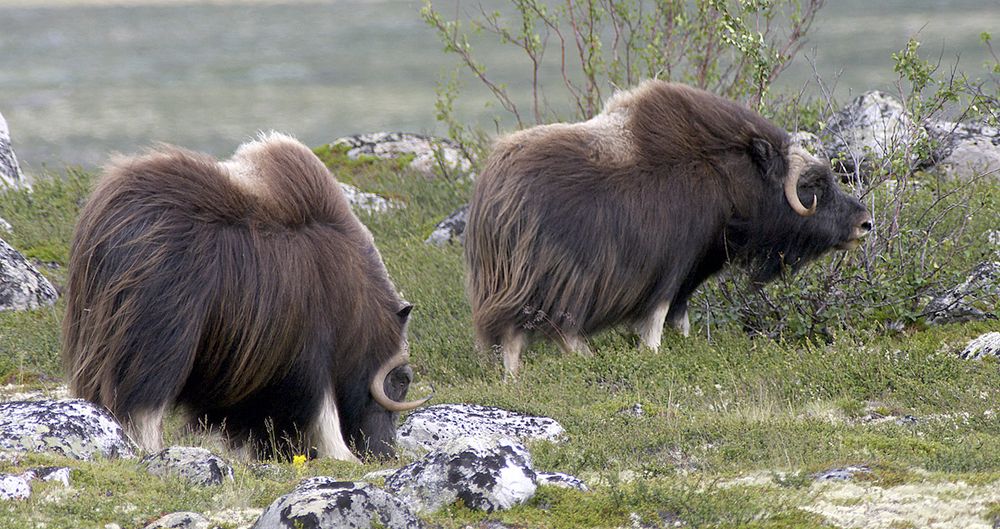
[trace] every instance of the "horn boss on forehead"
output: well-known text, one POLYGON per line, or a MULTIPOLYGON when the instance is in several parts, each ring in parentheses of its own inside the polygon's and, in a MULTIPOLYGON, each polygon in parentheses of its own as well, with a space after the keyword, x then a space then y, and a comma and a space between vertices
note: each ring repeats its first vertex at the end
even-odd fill
POLYGON ((235 445, 251 447, 259 456, 317 451, 321 456, 356 460, 355 454, 392 455, 395 436, 395 413, 422 404, 402 402, 410 376, 405 330, 410 308, 397 295, 369 233, 353 214, 336 181, 307 147, 287 136, 272 133, 240 147, 232 159, 221 163, 208 156, 170 147, 115 161, 105 172, 80 215, 71 249, 63 331, 63 359, 72 394, 107 406, 148 451, 160 447, 162 416, 176 405, 187 410, 192 420, 218 427, 235 445))
POLYGON ((555 339, 565 350, 587 352, 586 337, 607 327, 624 324, 636 332, 642 346, 658 349, 665 321, 688 334, 687 300, 698 286, 729 262, 750 268, 757 280, 768 281, 786 268, 794 269, 833 248, 850 247, 871 228, 870 218, 858 200, 839 189, 827 165, 789 145, 789 134, 745 106, 689 86, 649 80, 635 89, 615 94, 596 117, 580 123, 542 125, 499 138, 475 185, 466 231, 467 286, 478 342, 501 351, 507 372, 517 374, 521 353, 533 337, 555 339), (799 195, 813 196, 806 208, 799 195))

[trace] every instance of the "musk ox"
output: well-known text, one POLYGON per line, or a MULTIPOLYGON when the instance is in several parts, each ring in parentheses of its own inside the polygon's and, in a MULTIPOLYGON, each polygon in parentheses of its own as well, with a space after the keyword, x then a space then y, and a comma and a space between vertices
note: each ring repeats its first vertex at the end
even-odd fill
POLYGON ((188 411, 192 420, 218 427, 234 445, 262 458, 306 449, 320 456, 356 461, 351 449, 362 455, 392 455, 396 414, 424 402, 403 402, 411 378, 405 334, 410 308, 395 291, 370 233, 355 217, 333 176, 309 149, 290 137, 273 133, 241 146, 232 159, 221 163, 209 156, 166 146, 140 156, 115 159, 106 170, 81 213, 71 247, 62 355, 72 394, 108 406, 147 451, 160 447, 163 414, 176 405, 188 411))
POLYGON ((779 275, 786 266, 793 270, 833 248, 852 249, 872 227, 870 216, 859 201, 840 190, 827 163, 790 144, 788 134, 756 113, 739 104, 698 89, 661 81, 647 81, 635 89, 614 95, 599 115, 582 123, 541 125, 499 139, 479 176, 469 210, 465 251, 469 292, 477 340, 483 345, 500 349, 507 372, 517 374, 520 354, 532 336, 553 337, 563 349, 587 353, 586 336, 617 323, 631 324, 643 345, 658 350, 665 320, 688 335, 687 301, 697 287, 730 261, 747 266, 761 284, 779 275))

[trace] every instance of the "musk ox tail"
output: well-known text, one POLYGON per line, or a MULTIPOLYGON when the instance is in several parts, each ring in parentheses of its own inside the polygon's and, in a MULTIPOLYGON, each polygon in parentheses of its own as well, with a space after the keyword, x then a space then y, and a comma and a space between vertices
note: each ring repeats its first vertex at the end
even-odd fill
POLYGON ((313 223, 338 225, 342 233, 365 229, 353 219, 335 180, 308 148, 290 137, 272 133, 241 147, 231 160, 220 163, 208 156, 164 145, 138 157, 116 159, 109 165, 81 213, 71 248, 67 289, 67 308, 62 330, 62 358, 72 394, 105 405, 124 422, 152 417, 154 421, 185 391, 198 391, 221 407, 240 400, 266 380, 272 380, 288 369, 288 358, 273 351, 301 351, 305 346, 301 327, 312 325, 308 305, 316 300, 307 285, 323 284, 315 264, 296 252, 288 230, 313 223), (192 380, 229 382, 225 388, 191 388, 192 380), (264 274, 277 274, 277 280, 262 280, 264 274))

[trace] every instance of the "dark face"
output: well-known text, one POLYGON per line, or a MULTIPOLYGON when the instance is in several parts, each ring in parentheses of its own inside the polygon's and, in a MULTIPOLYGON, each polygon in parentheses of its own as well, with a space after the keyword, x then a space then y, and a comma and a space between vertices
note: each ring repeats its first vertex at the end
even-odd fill
MULTIPOLYGON (((361 412, 360 421, 360 431, 348 433, 348 441, 354 448, 356 453, 362 457, 390 458, 395 456, 394 446, 395 442, 397 414, 386 410, 369 396, 367 404, 361 412)), ((383 386, 387 395, 393 400, 400 402, 405 401, 409 386, 413 378, 413 372, 409 365, 403 365, 392 370, 386 378, 383 386)))
POLYGON ((815 196, 816 205, 815 214, 802 216, 791 207, 781 185, 785 182, 771 175, 770 182, 764 201, 755 218, 743 221, 741 237, 745 243, 744 254, 750 262, 755 281, 766 282, 776 277, 788 266, 793 272, 806 263, 833 249, 851 250, 857 247, 862 237, 873 229, 871 217, 859 200, 841 189, 828 165, 821 160, 813 159, 809 160, 799 177, 797 188, 798 200, 807 208, 811 207, 815 196))

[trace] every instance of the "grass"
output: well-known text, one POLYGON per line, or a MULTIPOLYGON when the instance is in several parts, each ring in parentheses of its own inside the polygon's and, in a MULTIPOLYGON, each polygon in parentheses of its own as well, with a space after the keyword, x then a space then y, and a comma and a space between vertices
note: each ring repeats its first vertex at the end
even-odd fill
MULTIPOLYGON (((958 501, 945 485, 965 483, 984 498, 959 506, 986 525, 998 516, 1000 500, 987 494, 1000 480, 999 364, 996 360, 962 361, 955 355, 970 339, 998 327, 996 322, 911 327, 904 333, 886 334, 874 323, 833 330, 831 341, 750 337, 734 322, 714 322, 709 339, 702 318, 695 318, 690 339, 667 331, 660 354, 637 350, 634 339, 615 330, 593 337, 591 359, 564 354, 549 343, 531 346, 521 378, 505 383, 498 357, 474 350, 468 302, 464 297, 461 249, 455 245, 437 248, 422 243, 438 221, 467 200, 472 183, 426 179, 396 162, 346 162, 335 149, 320 152, 342 180, 401 201, 406 207, 362 218, 373 232, 391 275, 405 298, 415 304, 409 335, 418 395, 434 385, 436 403, 471 402, 553 417, 565 427, 570 438, 563 444, 535 443, 530 446, 537 469, 575 474, 592 485, 590 494, 544 487, 529 504, 501 513, 478 513, 457 505, 425 518, 433 526, 457 528, 497 521, 513 527, 669 527, 679 519, 690 527, 789 528, 829 526, 828 509, 877 509, 877 500, 848 494, 853 490, 901 491, 905 487, 926 487, 928 497, 958 501), (873 470, 846 484, 816 484, 811 474, 846 465, 865 465, 873 470), (640 417, 623 412, 637 404, 643 408, 640 417)), ((216 488, 192 488, 178 480, 148 477, 134 461, 69 461, 46 455, 27 455, 18 463, 0 461, 0 473, 18 472, 30 466, 61 464, 72 467, 72 488, 38 483, 29 501, 0 503, 0 527, 140 527, 166 513, 185 510, 209 514, 225 528, 239 527, 305 476, 328 475, 347 480, 405 461, 360 466, 316 459, 301 466, 272 461, 271 470, 235 462, 236 480, 216 488)), ((9 241, 29 257, 50 264, 42 269, 58 287, 62 284, 73 220, 92 182, 93 175, 74 171, 38 180, 32 193, 12 190, 0 195, 0 214, 15 226, 9 241)), ((0 382, 50 390, 61 379, 58 352, 61 300, 55 307, 22 313, 0 313, 0 382)), ((182 430, 177 419, 168 421, 167 442, 208 446, 236 460, 212 439, 182 430)), ((893 519, 894 527, 927 526, 932 515, 893 519)), ((1000 202, 1000 188, 987 185, 984 200, 1000 202)), ((981 232, 996 221, 973 222, 981 232)))

